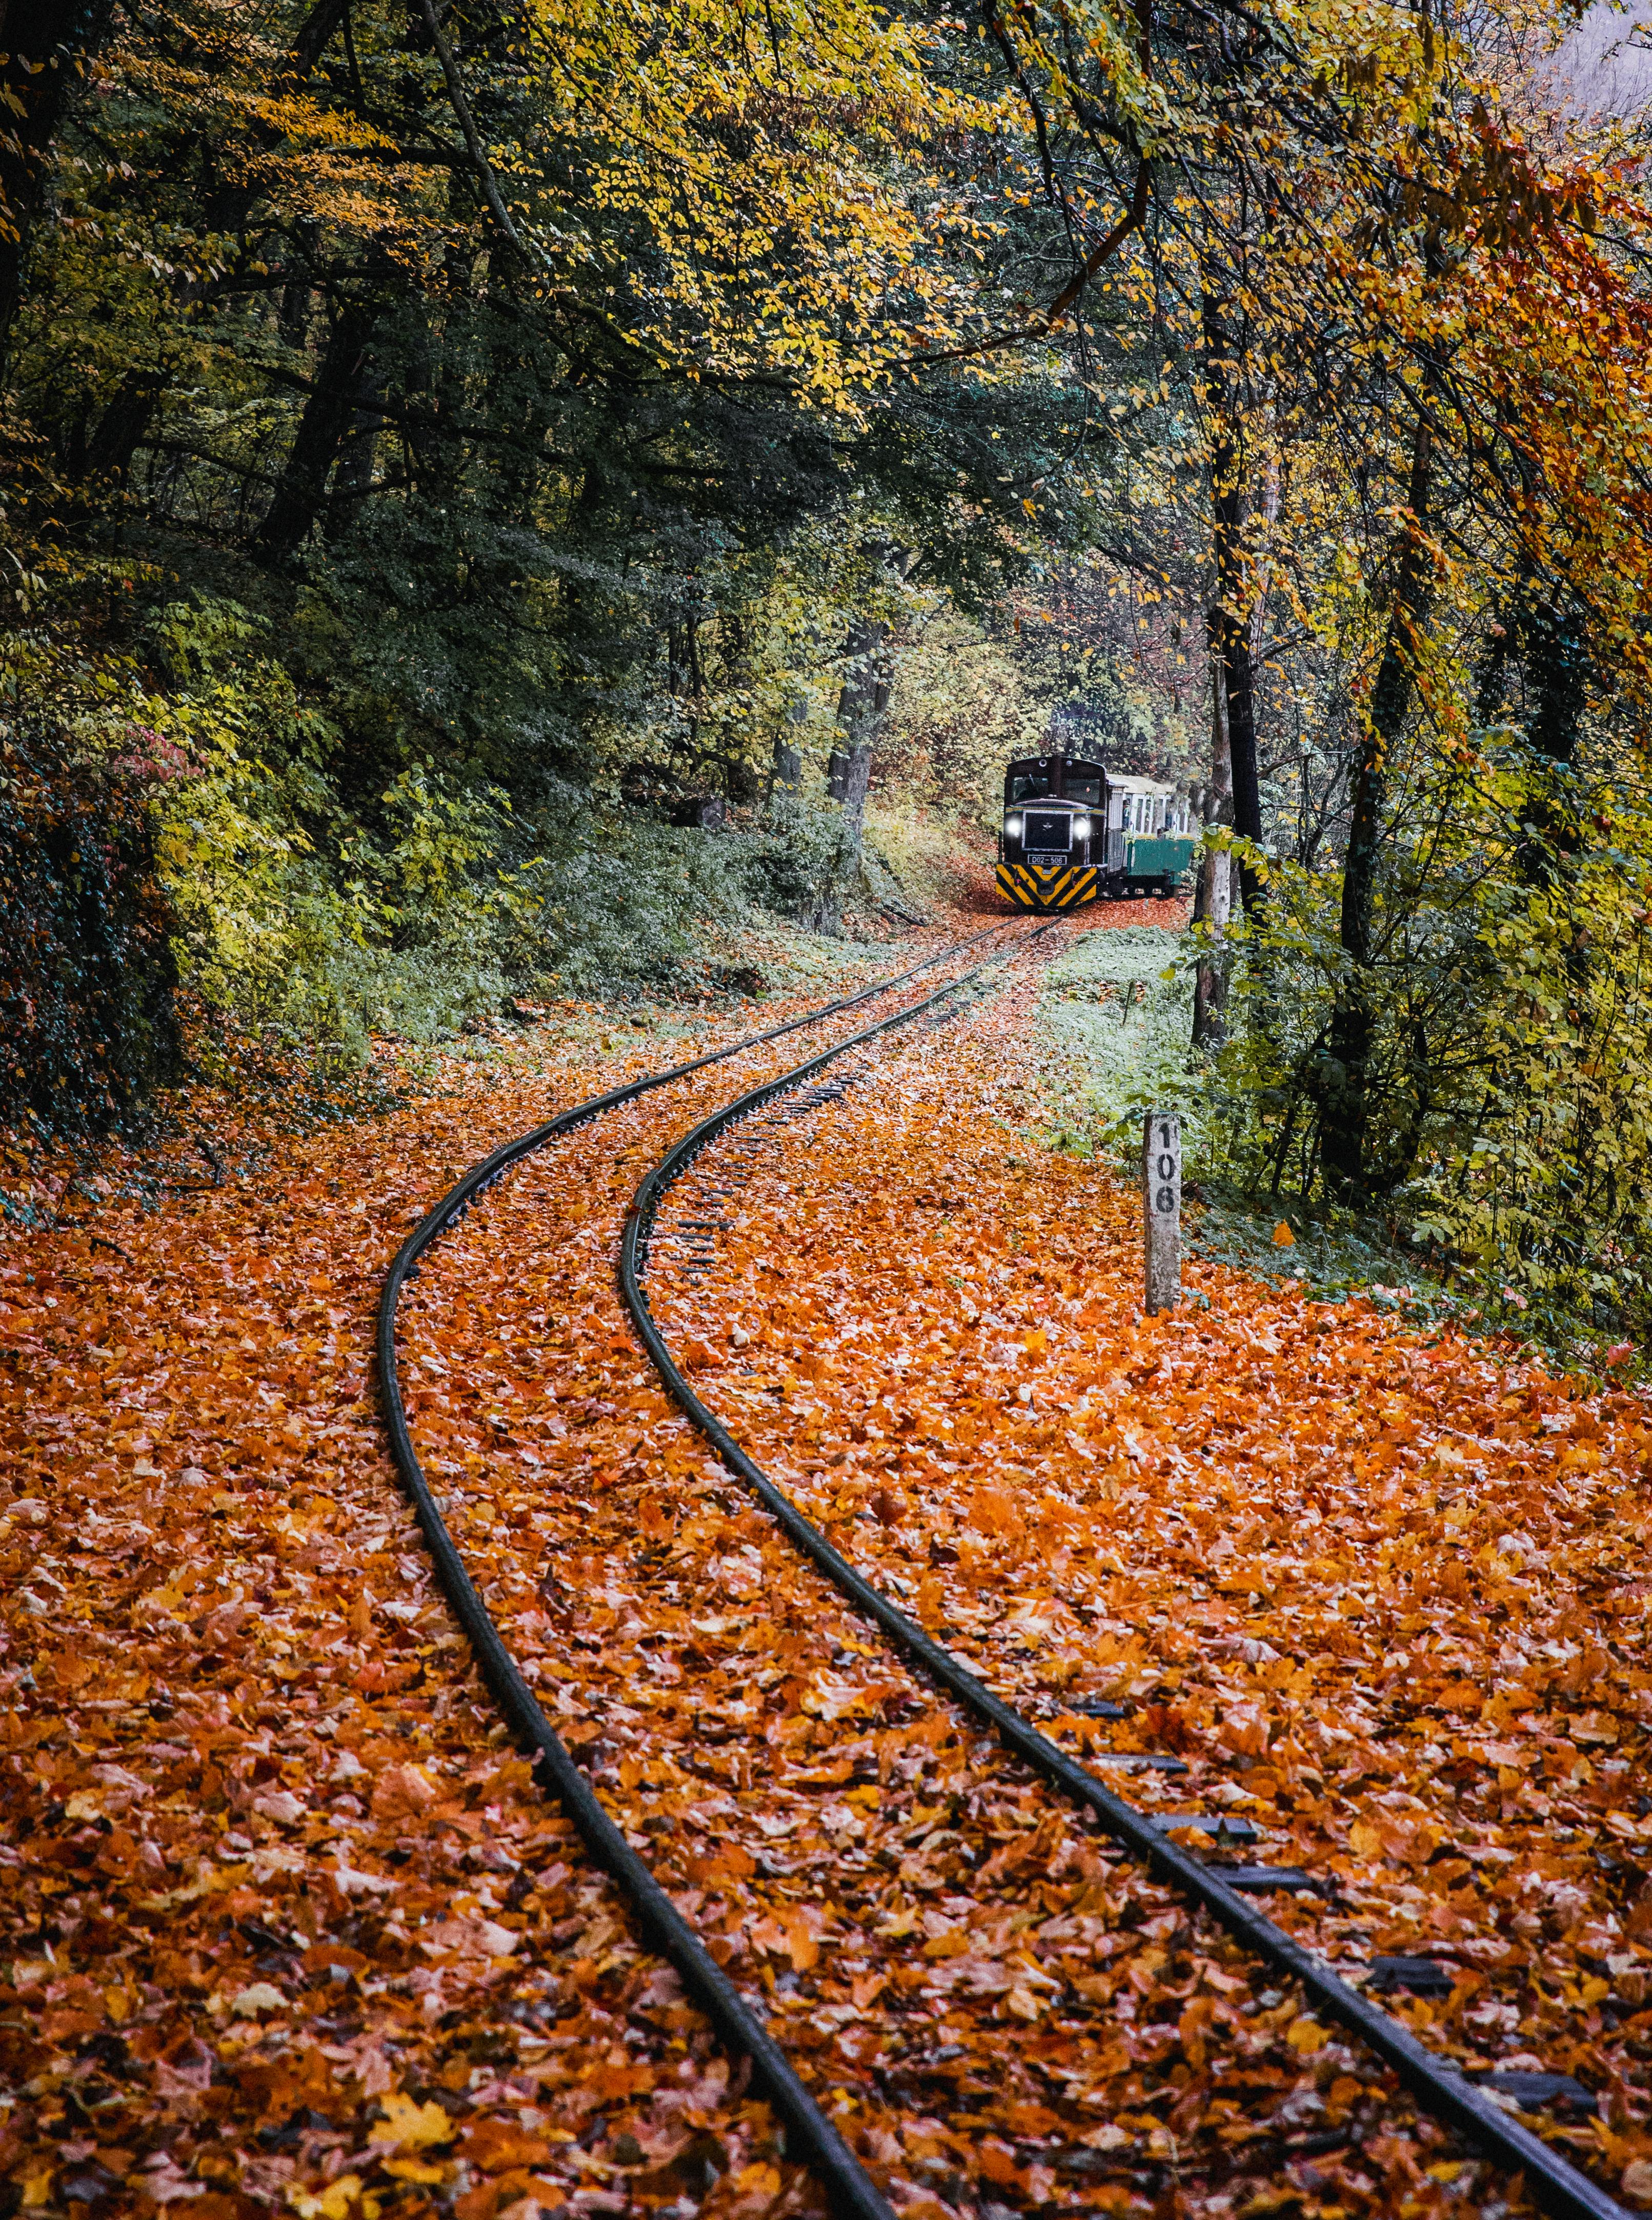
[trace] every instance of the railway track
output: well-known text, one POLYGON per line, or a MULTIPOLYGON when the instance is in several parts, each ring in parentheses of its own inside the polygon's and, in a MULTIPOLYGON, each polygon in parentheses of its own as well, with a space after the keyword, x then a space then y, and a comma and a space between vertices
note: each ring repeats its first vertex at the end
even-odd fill
MULTIPOLYGON (((709 1267, 745 1176, 790 1146, 814 1111, 872 1076, 895 1041, 938 1020, 981 983, 978 966, 960 973, 732 1100, 659 1150, 652 1136, 621 1133, 603 1152, 617 1171, 652 1157, 624 1220, 620 1286, 639 1333, 672 1395, 757 1509, 712 1490, 710 1552, 690 1537, 689 1563, 726 1565, 763 1535, 763 1579, 772 1581, 776 1547, 797 1553, 782 1598, 771 1606, 831 1662, 832 1693, 814 1708, 809 1737, 796 1753, 776 1746, 767 1664, 755 1671, 749 1642, 720 1612, 685 1625, 670 1514, 645 1480, 610 1490, 562 1522, 564 1545, 626 1560, 633 1602, 648 1603, 693 1663, 712 1777, 752 1786, 749 1755, 729 1745, 762 1737, 770 1789, 782 1783, 809 1816, 767 1832, 762 1814, 708 1805, 670 1759, 651 1761, 632 1703, 638 1652, 585 1660, 589 1722, 570 1746, 557 1732, 483 1605, 418 1459, 398 1383, 396 1306, 416 1263, 485 1190, 545 1144, 605 1116, 633 1119, 644 1093, 848 1012, 848 1004, 586 1104, 485 1161, 425 1221, 386 1282, 379 1334, 392 1446, 451 1600, 512 1733, 535 1752, 539 1777, 562 1800, 595 1857, 629 1893, 644 1933, 732 2049, 744 2052, 786 2126, 788 2155, 806 2161, 837 2211, 886 2216, 893 2207, 850 2141, 901 2195, 1005 2195, 1078 2211, 1130 2192, 1140 2173, 1111 2161, 1109 2126, 1068 2099, 1085 2053, 1107 2049, 1107 2016, 1075 1985, 1075 1941, 1093 1954, 1105 1935, 1137 1936, 1124 1952, 1185 2000, 1175 2025, 1182 2068, 1138 2092, 1146 2108, 1165 2105, 1170 2175, 1179 2191, 1220 2184, 1250 2123, 1209 2091, 1265 2087, 1301 2065, 1290 2042, 1308 2012, 1334 2023, 1361 2047, 1337 2043, 1331 2055, 1344 2111, 1379 2106, 1404 2124, 1410 2104, 1446 2123, 1555 2214, 1609 2216, 1621 2208, 1554 2149, 1442 2062, 1244 1893, 1082 1764, 857 1571, 696 1394, 650 1307, 650 1255, 671 1295, 689 1294, 709 1267), (968 2039, 928 2044, 913 2038, 912 1969, 963 1967, 946 1992, 951 2032, 968 2039), (1015 2017, 1018 2057, 1003 2057, 1003 2084, 988 2120, 978 2061, 1004 2049, 1004 1998, 1015 2017), (878 1892, 894 1845, 918 1918, 878 1892), (976 1914, 992 1902, 1025 1940, 985 1934, 976 1914), (1254 2027, 1224 2001, 1243 1989, 1259 1999, 1254 2027), (916 2108, 934 2148, 899 2131, 916 2108), (1206 2121, 1188 2113, 1189 2086, 1203 2090, 1206 2121), (1382 2077, 1384 2065, 1409 2094, 1395 2101, 1382 2077)), ((495 1234, 527 1235, 555 1180, 554 1158, 509 1189, 514 1217, 495 1234)), ((1287 2118, 1264 2129, 1264 2156, 1315 2138, 1287 2118)))

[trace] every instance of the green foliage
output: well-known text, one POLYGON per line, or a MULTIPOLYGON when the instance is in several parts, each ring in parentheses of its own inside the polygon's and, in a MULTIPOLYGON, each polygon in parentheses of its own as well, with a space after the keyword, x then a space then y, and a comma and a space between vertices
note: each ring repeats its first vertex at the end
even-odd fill
POLYGON ((831 904, 851 866, 851 849, 841 812, 815 794, 777 789, 767 804, 762 832, 745 841, 745 875, 750 898, 758 905, 794 919, 812 920, 831 904))
POLYGON ((234 603, 200 598, 165 607, 153 627, 153 665, 117 656, 78 662, 40 638, 13 641, 9 668, 13 696, 53 703, 62 739, 47 753, 9 727, 6 798, 12 834, 6 888, 12 947, 27 951, 8 988, 22 1038, 35 1033, 29 1079, 93 1101, 97 1070, 112 1104, 131 1094, 120 1057, 161 1054, 108 1000, 123 980, 137 993, 139 913, 188 1001, 293 1049, 315 1040, 358 1052, 374 1032, 431 1041, 524 988, 589 992, 664 976, 759 907, 789 909, 830 864, 839 815, 795 803, 785 824, 721 836, 675 830, 564 785, 527 820, 502 792, 414 763, 365 800, 347 792, 348 751, 339 728, 306 702, 272 648, 271 625, 234 603), (84 932, 84 993, 63 986, 74 917, 90 902, 113 921, 84 932), (108 1034, 107 1048, 58 1041, 76 1008, 75 1025, 108 1034))
POLYGON ((133 673, 133 713, 177 745, 190 769, 156 804, 158 873, 171 907, 184 980, 210 1006, 235 1006, 251 1020, 302 1032, 328 1017, 324 982, 330 953, 343 939, 368 929, 370 906, 328 870, 324 844, 341 830, 327 766, 339 738, 325 720, 302 707, 289 674, 268 652, 269 627, 233 604, 202 602, 171 605, 161 612, 154 633, 165 689, 149 690, 133 673))
POLYGON ((257 649, 265 636, 242 613, 212 607, 168 611, 163 633, 179 689, 166 704, 145 705, 191 744, 201 773, 167 800, 161 816, 160 867, 178 911, 192 978, 206 995, 287 1026, 358 1041, 372 1032, 431 1040, 524 987, 591 993, 642 980, 658 982, 757 907, 790 910, 835 863, 839 814, 788 798, 770 826, 720 835, 670 827, 564 783, 545 790, 535 811, 519 814, 501 789, 464 784, 421 762, 403 770, 368 806, 346 804, 338 732, 302 708, 286 671, 257 649))
POLYGON ((167 688, 139 696, 140 715, 178 746, 191 768, 155 801, 157 873, 171 907, 184 981, 211 1007, 228 1009, 295 1042, 312 1034, 358 1046, 373 1030, 427 1033, 499 999, 504 975, 489 957, 516 895, 507 865, 507 808, 502 795, 434 775, 427 764, 405 768, 366 807, 348 805, 341 788, 346 751, 339 728, 302 700, 289 671, 271 652, 270 626, 233 603, 200 600, 168 606, 155 624, 155 644, 167 688))
POLYGON ((984 624, 942 603, 912 613, 897 664, 892 711, 895 737, 882 756, 882 776, 912 800, 935 808, 958 808, 996 830, 1001 809, 1003 765, 1010 756, 1040 748, 1054 702, 1049 689, 1037 686, 1009 642, 984 624))
POLYGON ((155 898, 148 797, 154 770, 147 762, 101 762, 34 710, 22 719, 0 714, 0 1127, 41 1136, 97 1132, 128 1118, 153 1087, 177 1074, 180 1045, 172 1007, 174 977, 164 914, 155 898))
MULTIPOLYGON (((1573 774, 1498 735, 1475 764, 1430 782, 1425 811, 1413 786, 1403 795, 1381 881, 1378 961, 1360 980, 1375 1024, 1370 1158, 1381 1169, 1380 1218, 1403 1234, 1414 1260, 1461 1282, 1491 1316, 1643 1334, 1652 1324, 1652 939, 1648 932, 1652 818, 1643 782, 1605 758, 1573 774)), ((1280 865, 1271 874, 1266 909, 1244 938, 1234 983, 1232 1038, 1213 1063, 1207 1133, 1212 1164, 1241 1187, 1323 1205, 1318 1153, 1320 1123, 1338 1075, 1328 1058, 1331 1011, 1350 976, 1337 939, 1338 875, 1280 865)))

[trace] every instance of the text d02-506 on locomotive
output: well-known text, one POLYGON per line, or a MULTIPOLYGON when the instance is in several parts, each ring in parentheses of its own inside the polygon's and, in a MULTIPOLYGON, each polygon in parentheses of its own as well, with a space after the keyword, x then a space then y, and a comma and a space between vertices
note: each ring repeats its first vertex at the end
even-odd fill
POLYGON ((1103 765, 1057 755, 1013 761, 1007 768, 997 879, 1000 890, 1018 907, 1042 911, 1066 911, 1100 899, 1172 895, 1184 883, 1198 844, 1188 799, 1165 783, 1108 771, 1103 765))

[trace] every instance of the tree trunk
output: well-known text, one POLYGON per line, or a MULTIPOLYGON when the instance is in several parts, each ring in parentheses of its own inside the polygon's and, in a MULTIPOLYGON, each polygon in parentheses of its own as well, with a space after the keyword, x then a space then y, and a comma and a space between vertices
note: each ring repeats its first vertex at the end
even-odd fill
POLYGON ((1413 664, 1418 633, 1427 615, 1431 592, 1428 558, 1423 535, 1431 501, 1431 440, 1426 421, 1419 421, 1414 439, 1408 496, 1412 519, 1400 565, 1381 659, 1352 770, 1350 830, 1343 876, 1339 941, 1346 964, 1329 1029, 1327 1070, 1321 1102, 1321 1159, 1332 1194, 1343 1200, 1361 1201, 1369 1191, 1370 1066, 1375 1025, 1371 967, 1387 758, 1402 739, 1414 691, 1413 664))
POLYGON ((801 751, 781 733, 775 736, 769 793, 771 802, 776 792, 795 793, 802 787, 803 762, 801 751))
MULTIPOLYGON (((1223 667, 1231 761, 1234 831, 1242 838, 1260 845, 1262 827, 1254 695, 1254 665, 1250 619, 1254 598, 1245 562, 1245 530, 1249 505, 1244 475, 1247 466, 1239 421, 1238 384, 1230 351, 1239 344, 1225 322, 1223 304, 1207 290, 1201 309, 1206 366, 1212 397, 1210 477, 1217 588, 1217 648, 1223 667)), ((1245 908, 1253 910, 1261 895, 1260 880, 1250 865, 1240 865, 1245 908)))
POLYGON ((1589 664, 1585 613, 1568 599, 1537 601, 1527 612, 1524 628, 1526 659, 1534 703, 1526 732, 1530 745, 1556 765, 1572 765, 1584 709, 1589 664))
POLYGON ((80 65, 96 52, 107 33, 112 12, 111 0, 0 0, 0 377, 3 377, 13 325, 22 300, 23 274, 53 141, 80 65))
POLYGON ((845 736, 846 763, 843 776, 844 841, 843 852, 845 881, 861 869, 864 812, 874 751, 890 698, 891 679, 888 655, 889 626, 885 620, 857 614, 851 622, 846 645, 849 672, 840 690, 837 715, 845 736))
MULTIPOLYGON (((1224 938, 1231 908, 1232 857, 1225 851, 1207 848, 1203 856, 1194 903, 1194 922, 1209 924, 1213 944, 1200 957, 1196 974, 1192 1042, 1196 1049, 1218 1045, 1225 1036, 1226 973, 1219 944, 1224 938)), ((1206 826, 1232 826, 1234 810, 1231 735, 1224 660, 1219 647, 1219 611, 1212 610, 1209 621, 1213 740, 1212 769, 1204 814, 1206 826)))
POLYGON ((288 458, 254 544, 259 552, 275 564, 289 563, 312 528, 326 498, 327 477, 345 441, 355 414, 367 347, 379 312, 376 302, 350 300, 341 308, 323 353, 288 458))
POLYGON ((1573 764, 1586 702, 1589 664, 1586 614, 1572 598, 1528 598, 1520 615, 1519 630, 1528 701, 1526 738, 1529 750, 1544 761, 1534 769, 1534 789, 1526 804, 1531 833, 1521 842, 1518 863, 1527 884, 1550 889, 1580 845, 1580 828, 1574 803, 1563 775, 1573 764))
MULTIPOLYGON (((59 461, 67 484, 105 491, 120 490, 126 483, 134 452, 146 434, 167 381, 165 371, 153 369, 128 371, 95 421, 89 406, 59 441, 59 461)), ((74 513, 84 514, 84 508, 77 502, 74 513)))
MULTIPOLYGON (((1231 757, 1234 828, 1238 836, 1260 845, 1262 828, 1255 713, 1254 670, 1247 625, 1235 619, 1226 606, 1219 610, 1231 757)), ((1261 882, 1252 864, 1242 863, 1239 872, 1246 910, 1254 910, 1261 901, 1261 882)))
POLYGON ((167 383, 167 372, 158 369, 128 371, 87 442, 85 458, 86 475, 117 485, 125 485, 134 452, 144 440, 167 383))
POLYGON ((869 789, 873 753, 873 744, 870 741, 850 749, 843 801, 844 821, 849 851, 857 866, 863 857, 864 833, 864 810, 869 789))
POLYGON ((371 488, 378 438, 387 421, 382 411, 384 395, 382 381, 364 352, 347 430, 340 452, 334 477, 334 499, 324 522, 324 533, 330 542, 342 538, 351 527, 371 488))

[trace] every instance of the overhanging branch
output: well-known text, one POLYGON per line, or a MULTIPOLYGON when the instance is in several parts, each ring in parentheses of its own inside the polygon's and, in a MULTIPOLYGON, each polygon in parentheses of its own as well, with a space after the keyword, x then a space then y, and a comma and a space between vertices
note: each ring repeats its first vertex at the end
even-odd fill
POLYGON ((967 346, 907 358, 908 367, 926 367, 977 356, 1010 346, 1039 340, 1050 335, 1063 324, 1085 288, 1115 254, 1126 239, 1144 223, 1150 196, 1152 165, 1145 157, 1138 163, 1136 184, 1130 207, 1085 259, 1081 268, 1037 323, 994 334, 967 346))

